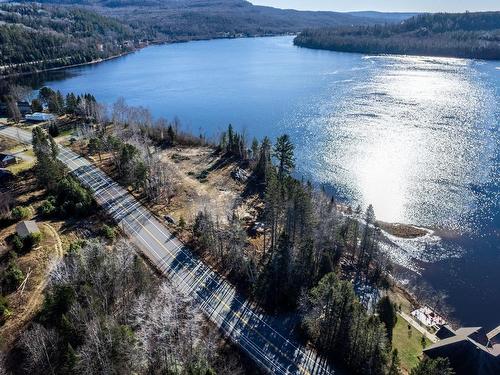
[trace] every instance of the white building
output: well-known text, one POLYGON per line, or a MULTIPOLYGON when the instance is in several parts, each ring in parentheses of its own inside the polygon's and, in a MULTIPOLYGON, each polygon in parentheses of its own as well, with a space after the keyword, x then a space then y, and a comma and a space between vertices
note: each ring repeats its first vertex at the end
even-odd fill
POLYGON ((25 118, 28 121, 37 122, 41 122, 55 120, 55 116, 52 114, 45 113, 39 112, 34 112, 36 113, 26 115, 25 118))

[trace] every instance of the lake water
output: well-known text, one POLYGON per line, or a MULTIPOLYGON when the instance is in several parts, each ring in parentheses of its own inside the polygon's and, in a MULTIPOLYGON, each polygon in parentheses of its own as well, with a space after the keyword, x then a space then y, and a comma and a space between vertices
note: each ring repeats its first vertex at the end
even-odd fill
POLYGON ((500 323, 500 67, 500 61, 487 62, 470 60, 420 57, 371 56, 294 48, 291 37, 264 38, 205 41, 150 47, 128 56, 100 64, 51 73, 38 78, 51 87, 65 92, 92 92, 99 101, 111 104, 122 95, 128 104, 148 107, 155 116, 173 117, 178 116, 186 129, 215 137, 230 123, 251 137, 276 136, 288 132, 295 143, 298 173, 326 186, 340 198, 361 205, 373 204, 378 218, 385 221, 411 223, 436 229, 435 234, 416 240, 393 240, 396 245, 385 248, 397 261, 418 273, 418 279, 447 294, 447 302, 455 308, 455 315, 463 324, 494 326, 500 323))

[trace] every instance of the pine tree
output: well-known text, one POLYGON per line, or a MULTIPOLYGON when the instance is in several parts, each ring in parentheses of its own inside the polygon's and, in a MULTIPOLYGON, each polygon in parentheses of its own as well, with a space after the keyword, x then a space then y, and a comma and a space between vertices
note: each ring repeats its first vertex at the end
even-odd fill
POLYGON ((77 108, 78 104, 77 98, 74 93, 70 93, 66 95, 66 105, 65 109, 66 113, 73 114, 75 113, 77 108))
POLYGON ((261 181, 265 181, 268 170, 271 166, 271 143, 268 137, 264 137, 264 138, 261 144, 258 158, 258 162, 255 168, 254 172, 257 178, 261 180, 261 181))
POLYGON ((446 358, 439 358, 433 359, 425 357, 416 367, 411 370, 410 375, 452 375, 455 373, 451 367, 449 360, 446 358))
POLYGON ((17 103, 13 98, 9 98, 8 102, 7 103, 7 113, 8 117, 16 123, 19 123, 22 117, 17 103))
POLYGON ((42 104, 39 99, 35 99, 37 98, 33 99, 31 105, 33 112, 41 112, 43 109, 42 104))
POLYGON ((37 160, 35 166, 35 172, 39 182, 49 190, 54 190, 57 184, 64 177, 64 166, 57 160, 58 150, 57 145, 51 136, 46 134, 40 127, 35 127, 32 132, 33 145, 33 149, 37 160))
POLYGON ((279 162, 278 167, 278 176, 281 181, 287 175, 289 175, 295 166, 294 161, 294 154, 293 156, 294 147, 287 134, 284 134, 277 139, 274 149, 273 155, 277 158, 279 162))
POLYGON ((394 305, 388 296, 383 296, 380 300, 377 305, 377 312, 381 321, 383 322, 386 328, 388 340, 392 343, 393 330, 395 326, 397 321, 397 317, 396 310, 394 305))
POLYGON ((173 125, 169 125, 167 129, 167 133, 168 139, 170 144, 174 144, 176 136, 175 132, 172 126, 173 125))
POLYGON ((360 250, 358 258, 358 271, 361 272, 365 271, 366 273, 369 269, 371 260, 373 259, 373 253, 376 246, 375 236, 377 231, 375 227, 375 215, 374 210, 372 205, 370 204, 367 209, 365 213, 365 223, 361 239, 360 246, 360 250))
POLYGON ((391 360, 389 369, 388 370, 388 375, 399 375, 401 374, 400 367, 400 360, 398 354, 398 350, 396 349, 395 348, 392 352, 391 360))
POLYGON ((259 144, 258 140, 254 137, 252 141, 251 149, 252 155, 252 160, 255 161, 257 160, 259 151, 259 144))
POLYGON ((234 149, 234 142, 235 144, 234 133, 233 128, 231 124, 228 125, 227 138, 227 152, 232 152, 234 149))

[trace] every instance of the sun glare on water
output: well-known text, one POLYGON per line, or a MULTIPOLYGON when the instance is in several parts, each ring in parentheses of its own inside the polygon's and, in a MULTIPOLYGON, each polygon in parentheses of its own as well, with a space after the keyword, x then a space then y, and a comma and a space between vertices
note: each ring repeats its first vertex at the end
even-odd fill
POLYGON ((311 137, 320 137, 321 141, 313 140, 321 145, 322 162, 315 165, 313 173, 321 175, 321 181, 340 187, 346 198, 365 207, 372 204, 379 219, 391 222, 400 222, 467 230, 468 213, 475 208, 477 198, 470 187, 479 186, 488 178, 492 147, 487 128, 477 124, 488 123, 485 118, 495 115, 486 110, 493 99, 490 92, 484 88, 470 66, 474 62, 458 59, 435 59, 415 57, 393 57, 383 56, 366 59, 371 65, 374 60, 378 67, 369 69, 364 78, 332 87, 331 96, 325 97, 319 108, 321 118, 310 124, 311 137))

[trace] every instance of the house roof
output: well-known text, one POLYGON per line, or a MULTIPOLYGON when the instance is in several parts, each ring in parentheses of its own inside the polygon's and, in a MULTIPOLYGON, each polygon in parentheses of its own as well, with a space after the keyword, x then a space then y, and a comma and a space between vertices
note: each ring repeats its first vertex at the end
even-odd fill
POLYGON ((3 161, 11 159, 15 159, 15 156, 8 154, 0 153, 0 161, 3 161))
POLYGON ((500 324, 499 326, 489 332, 488 332, 486 336, 487 336, 488 340, 490 340, 500 335, 500 324))
POLYGON ((456 335, 469 337, 470 336, 475 333, 477 333, 482 330, 482 327, 464 327, 457 329, 455 332, 456 335))
POLYGON ((24 238, 31 234, 40 232, 39 231, 39 229, 37 225, 34 221, 21 221, 23 222, 19 222, 16 226, 16 231, 18 235, 22 238, 24 238))
POLYGON ((46 121, 55 119, 55 115, 48 113, 37 112, 30 114, 26 115, 26 120, 37 121, 46 121))
POLYGON ((435 343, 424 349, 424 352, 432 351, 432 350, 445 347, 449 345, 454 344, 460 342, 464 342, 468 339, 467 338, 463 336, 453 336, 439 341, 435 343))
POLYGON ((462 343, 476 348, 495 357, 500 357, 500 345, 492 345, 488 344, 488 340, 500 334, 500 326, 485 335, 482 331, 482 327, 466 327, 460 328, 455 331, 450 327, 446 327, 446 333, 451 333, 455 335, 448 337, 443 334, 443 339, 425 349, 424 352, 428 353, 436 350, 441 351, 441 349, 452 349, 456 343, 462 343))
POLYGON ((443 340, 445 339, 456 335, 455 331, 448 325, 444 325, 439 328, 435 335, 441 340, 443 340))

